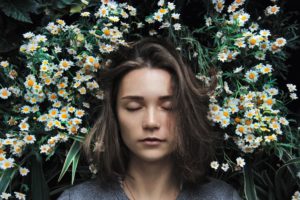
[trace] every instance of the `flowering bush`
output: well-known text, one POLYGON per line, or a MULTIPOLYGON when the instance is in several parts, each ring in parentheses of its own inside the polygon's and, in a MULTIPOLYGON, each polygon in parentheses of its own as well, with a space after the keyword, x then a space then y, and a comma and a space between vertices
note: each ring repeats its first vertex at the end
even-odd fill
MULTIPOLYGON (((89 178, 95 172, 92 164, 88 167, 92 173, 88 173, 80 159, 80 144, 92 126, 95 115, 94 108, 100 105, 103 98, 101 83, 97 82, 97 78, 103 69, 109 67, 110 60, 106 56, 122 45, 127 46, 129 41, 145 36, 163 36, 171 39, 185 58, 189 59, 196 69, 195 76, 206 84, 210 84, 209 69, 213 65, 218 71, 218 86, 210 101, 208 117, 215 127, 219 127, 224 137, 223 145, 219 148, 215 160, 210 163, 215 176, 229 181, 237 180, 236 186, 240 188, 241 195, 248 199, 266 198, 275 199, 297 198, 300 183, 297 175, 300 171, 299 144, 300 140, 296 122, 288 117, 288 111, 285 105, 292 99, 297 99, 296 88, 292 83, 287 85, 289 94, 279 89, 275 78, 285 66, 286 54, 285 48, 295 39, 294 35, 280 35, 272 33, 272 29, 268 29, 268 18, 276 17, 281 11, 275 1, 263 10, 258 20, 254 21, 246 10, 245 0, 236 0, 225 5, 224 0, 213 0, 207 13, 204 17, 204 23, 193 29, 181 23, 180 12, 174 3, 159 0, 149 15, 139 14, 138 9, 126 3, 119 3, 107 0, 102 0, 92 12, 90 7, 80 15, 80 19, 71 25, 60 19, 50 23, 38 32, 28 32, 23 35, 25 40, 19 51, 25 60, 24 69, 5 60, 1 61, 0 110, 1 114, 0 157, 1 178, 0 185, 1 198, 6 199, 13 197, 20 199, 30 198, 35 199, 46 199, 65 189, 64 185, 48 189, 54 179, 61 181, 71 165, 71 184, 75 179, 75 175, 79 174, 82 180, 89 178), (282 179, 283 175, 290 178, 288 185, 282 179), (279 164, 272 166, 270 162, 279 164), (31 174, 31 180, 27 177, 31 174)), ((290 29, 289 33, 294 33, 292 27, 284 26, 290 29)))

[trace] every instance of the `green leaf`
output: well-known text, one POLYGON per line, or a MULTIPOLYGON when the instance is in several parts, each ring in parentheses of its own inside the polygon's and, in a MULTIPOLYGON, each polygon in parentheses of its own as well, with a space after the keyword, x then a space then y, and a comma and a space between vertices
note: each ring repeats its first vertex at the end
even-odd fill
POLYGON ((16 168, 9 168, 11 169, 7 169, 3 171, 2 170, 2 174, 0 178, 0 195, 3 191, 4 193, 11 182, 17 170, 16 168))
POLYGON ((32 23, 29 13, 35 13, 37 9, 38 5, 34 0, 21 0, 23 1, 15 0, 3 0, 5 1, 1 1, 0 6, 1 9, 5 14, 6 15, 15 19, 19 21, 27 22, 28 23, 32 23))
POLYGON ((76 171, 78 164, 80 156, 80 153, 78 153, 74 158, 73 164, 72 167, 72 181, 71 182, 73 186, 73 184, 75 179, 76 171))
POLYGON ((32 167, 31 168, 31 179, 32 199, 35 200, 48 200, 49 198, 49 191, 44 175, 42 164, 42 159, 38 153, 36 153, 33 157, 32 155, 31 163, 32 167))
POLYGON ((253 177, 252 170, 250 166, 249 167, 250 163, 247 163, 244 168, 244 188, 245 196, 247 200, 254 200, 258 199, 257 196, 254 182, 253 177))
MULTIPOLYGON (((75 167, 75 171, 78 163, 78 160, 75 159, 80 159, 75 157, 79 155, 77 154, 80 154, 81 144, 82 143, 78 141, 74 141, 68 153, 66 158, 61 172, 59 177, 58 182, 61 181, 61 180, 67 171, 71 164, 75 162, 75 164, 77 165, 73 166, 73 170, 75 167)), ((72 176, 73 178, 73 173, 72 176)), ((72 182, 73 184, 73 181, 72 182)))
POLYGON ((79 5, 78 5, 71 7, 70 12, 72 14, 76 13, 80 13, 82 11, 83 7, 84 6, 79 5))

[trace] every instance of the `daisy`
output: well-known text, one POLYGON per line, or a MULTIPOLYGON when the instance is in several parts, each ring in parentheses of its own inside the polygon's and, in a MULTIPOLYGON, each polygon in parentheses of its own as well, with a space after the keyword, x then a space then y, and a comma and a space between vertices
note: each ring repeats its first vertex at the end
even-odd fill
POLYGON ((269 64, 267 64, 263 66, 260 70, 261 73, 264 74, 271 73, 269 72, 273 71, 272 66, 269 64))
POLYGON ((41 145, 40 148, 40 153, 46 153, 46 154, 50 152, 48 151, 52 148, 47 144, 43 145, 41 145))
POLYGON ((168 7, 169 10, 174 10, 175 8, 175 7, 174 3, 169 2, 167 3, 168 7))
POLYGON ((26 198, 25 194, 17 192, 14 192, 15 195, 17 199, 22 200, 26 200, 26 199, 25 196, 26 198))
POLYGON ((33 135, 25 135, 23 139, 25 142, 25 143, 29 144, 33 144, 36 140, 35 136, 33 135))
POLYGON ((220 13, 221 13, 224 7, 224 0, 217 0, 215 3, 215 10, 220 13))
POLYGON ((266 136, 264 138, 266 142, 276 141, 277 140, 277 136, 274 134, 266 136))
POLYGON ((83 95, 84 94, 86 94, 86 88, 84 87, 82 87, 78 89, 79 93, 83 95))
POLYGON ((161 7, 158 11, 159 13, 163 15, 167 13, 168 13, 168 9, 162 8, 161 7))
POLYGON ((265 52, 267 50, 270 48, 270 44, 268 40, 267 42, 263 42, 259 44, 259 49, 265 52))
POLYGON ((280 117, 279 122, 283 125, 289 125, 289 123, 287 119, 283 117, 280 117))
POLYGON ((162 7, 164 4, 165 3, 164 0, 159 0, 157 4, 158 6, 162 7))
POLYGON ((239 22, 239 26, 242 26, 249 20, 250 16, 248 13, 243 13, 241 14, 240 14, 238 18, 239 22))
POLYGON ((155 12, 157 13, 154 13, 153 19, 155 19, 157 21, 162 22, 163 16, 161 13, 155 12))
POLYGON ((0 64, 3 68, 5 68, 9 66, 9 62, 7 61, 1 61, 0 64))
POLYGON ((279 123, 274 121, 275 122, 273 122, 270 124, 269 125, 270 128, 274 130, 280 130, 281 128, 280 124, 279 123))
POLYGON ((9 158, 4 160, 0 163, 0 165, 1 163, 0 168, 4 170, 10 168, 12 168, 14 165, 14 159, 13 158, 9 158))
POLYGON ((26 176, 29 172, 29 170, 28 169, 24 167, 20 167, 19 170, 19 174, 20 172, 21 176, 26 176))
POLYGON ((30 126, 29 125, 27 122, 24 121, 20 123, 19 126, 20 130, 23 131, 28 131, 30 126))
POLYGON ((237 165, 237 166, 242 167, 244 167, 245 163, 246 164, 243 158, 239 157, 236 159, 237 165))
POLYGON ((298 97, 296 93, 290 93, 290 97, 293 101, 294 100, 298 99, 298 97))
POLYGON ((248 40, 249 49, 250 48, 254 48, 254 47, 259 45, 259 40, 258 36, 251 36, 248 40))
POLYGON ((222 52, 218 54, 218 60, 222 61, 220 62, 225 62, 227 59, 227 54, 223 52, 222 52))
POLYGON ((175 30, 181 30, 181 24, 177 23, 176 23, 173 25, 174 29, 175 30))
POLYGON ((180 16, 180 14, 178 13, 172 13, 171 17, 174 19, 178 20, 180 16))
POLYGON ((64 59, 60 61, 59 66, 62 70, 67 70, 72 66, 74 65, 72 61, 68 61, 64 59))
POLYGON ((8 197, 11 197, 11 194, 3 192, 2 193, 0 197, 1 197, 1 198, 6 200, 10 198, 8 197))
POLYGON ((243 5, 245 1, 246 0, 234 0, 234 2, 233 3, 239 6, 243 5))
POLYGON ((282 38, 277 38, 275 42, 276 46, 281 47, 283 47, 286 43, 286 39, 281 37, 282 38))
POLYGON ((24 105, 26 106, 21 107, 21 113, 26 114, 30 113, 31 111, 31 107, 29 106, 24 105))
POLYGON ((266 54, 262 51, 258 51, 256 52, 255 53, 255 58, 259 60, 265 60, 266 54))
POLYGON ((8 99, 9 96, 11 96, 11 92, 6 88, 2 88, 1 90, 0 88, 0 98, 4 99, 8 99))
POLYGON ((269 37, 271 34, 269 30, 263 29, 264 30, 260 30, 259 34, 264 37, 269 37))
POLYGON ((265 11, 265 13, 267 16, 270 15, 276 15, 279 11, 280 9, 281 8, 276 5, 272 6, 268 6, 265 11))
POLYGON ((256 71, 250 70, 246 72, 245 77, 248 82, 256 82, 258 79, 258 73, 256 71))
POLYGON ((82 12, 80 15, 83 17, 89 17, 90 16, 90 12, 82 12))
POLYGON ((76 109, 75 116, 80 118, 84 116, 85 112, 84 110, 80 109, 78 109, 77 111, 76 109))
POLYGON ((292 84, 288 84, 286 85, 289 91, 289 92, 293 92, 297 91, 296 85, 292 84))
POLYGON ((58 109, 54 108, 52 109, 50 109, 48 113, 49 117, 53 118, 57 117, 59 112, 58 109))
POLYGON ((106 6, 102 5, 99 9, 95 14, 96 17, 106 17, 107 16, 109 11, 108 10, 106 6))
POLYGON ((67 113, 63 112, 64 113, 60 113, 59 118, 61 121, 66 121, 69 117, 69 115, 67 113))
POLYGON ((229 165, 227 163, 223 163, 221 167, 221 169, 225 172, 227 172, 228 168, 229 170, 229 165))
POLYGON ((215 169, 216 171, 218 169, 219 165, 220 164, 216 161, 212 161, 210 164, 211 168, 215 169))

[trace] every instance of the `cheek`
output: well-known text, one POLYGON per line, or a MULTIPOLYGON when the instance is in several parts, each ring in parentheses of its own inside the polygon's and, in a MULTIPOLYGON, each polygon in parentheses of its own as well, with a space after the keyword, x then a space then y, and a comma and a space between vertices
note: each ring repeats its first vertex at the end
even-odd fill
POLYGON ((126 139, 126 138, 134 136, 134 133, 137 132, 138 127, 139 123, 139 118, 133 115, 129 115, 125 112, 120 111, 119 113, 118 111, 118 117, 120 129, 122 137, 126 139))

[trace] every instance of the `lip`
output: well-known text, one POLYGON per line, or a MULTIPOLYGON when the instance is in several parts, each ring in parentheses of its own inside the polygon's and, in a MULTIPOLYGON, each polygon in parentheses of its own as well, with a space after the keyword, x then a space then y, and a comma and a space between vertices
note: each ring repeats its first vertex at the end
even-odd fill
POLYGON ((164 142, 166 141, 158 138, 152 137, 147 137, 149 138, 145 138, 139 141, 146 145, 153 146, 159 145, 163 143, 164 142))

